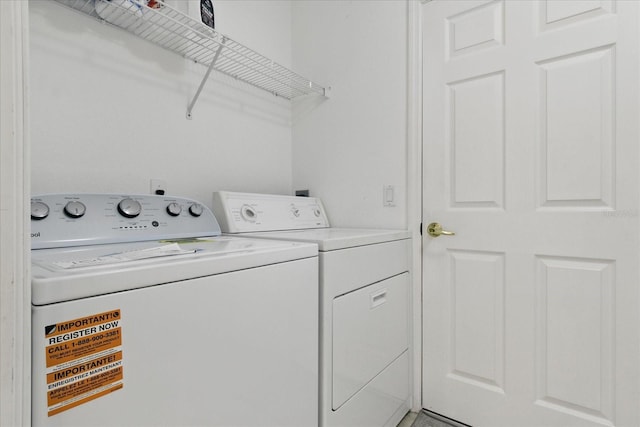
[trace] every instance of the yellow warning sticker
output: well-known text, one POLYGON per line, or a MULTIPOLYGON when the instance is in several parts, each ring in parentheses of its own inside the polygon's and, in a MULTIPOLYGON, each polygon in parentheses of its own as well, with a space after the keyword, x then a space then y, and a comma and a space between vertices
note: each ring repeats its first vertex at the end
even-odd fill
POLYGON ((45 345, 48 415, 51 416, 110 393, 123 387, 122 346, 122 324, 121 313, 119 309, 47 326, 44 335, 45 345))

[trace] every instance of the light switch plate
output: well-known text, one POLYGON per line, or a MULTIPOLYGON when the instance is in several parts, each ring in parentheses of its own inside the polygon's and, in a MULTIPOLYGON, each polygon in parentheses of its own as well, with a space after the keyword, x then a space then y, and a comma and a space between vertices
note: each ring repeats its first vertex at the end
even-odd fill
POLYGON ((383 206, 386 207, 394 207, 395 205, 395 190, 393 185, 383 185, 383 191, 382 195, 383 199, 383 206))

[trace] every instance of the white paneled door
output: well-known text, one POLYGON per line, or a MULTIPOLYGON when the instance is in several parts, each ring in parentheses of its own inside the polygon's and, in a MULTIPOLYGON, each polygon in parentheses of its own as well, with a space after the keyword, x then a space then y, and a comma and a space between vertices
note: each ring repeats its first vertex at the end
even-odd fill
POLYGON ((423 407, 474 426, 640 426, 640 271, 639 182, 638 31, 640 1, 574 0, 434 1, 422 5, 423 49, 423 153, 424 157, 423 316, 423 407), (456 234, 429 237, 426 228, 431 221, 456 234))

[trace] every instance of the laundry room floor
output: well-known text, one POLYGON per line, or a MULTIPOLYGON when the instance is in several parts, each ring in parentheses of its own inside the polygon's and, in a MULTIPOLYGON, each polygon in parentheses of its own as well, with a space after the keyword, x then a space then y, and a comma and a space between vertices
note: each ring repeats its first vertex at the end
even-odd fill
POLYGON ((463 427, 466 425, 453 422, 455 421, 446 422, 432 416, 428 412, 422 411, 418 413, 413 412, 409 412, 400 422, 397 427, 463 427))

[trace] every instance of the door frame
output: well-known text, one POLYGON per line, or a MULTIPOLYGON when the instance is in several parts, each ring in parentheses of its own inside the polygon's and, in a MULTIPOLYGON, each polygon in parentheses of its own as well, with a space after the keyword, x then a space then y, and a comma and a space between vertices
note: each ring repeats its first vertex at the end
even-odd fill
POLYGON ((422 80, 423 64, 422 41, 422 6, 431 0, 407 0, 407 6, 407 183, 407 221, 408 229, 413 233, 411 266, 412 276, 412 288, 411 327, 413 350, 411 367, 412 389, 412 411, 419 412, 422 408, 422 325, 422 285, 423 281, 422 260, 422 238, 421 231, 423 202, 422 197, 422 100, 422 80))
POLYGON ((28 60, 29 56, 28 19, 28 2, 22 0, 0 1, 0 172, 0 236, 0 316, 2 320, 0 327, 0 425, 30 425, 31 320, 30 305, 31 300, 29 223, 26 215, 29 211, 30 189, 30 154, 28 100, 28 60))

